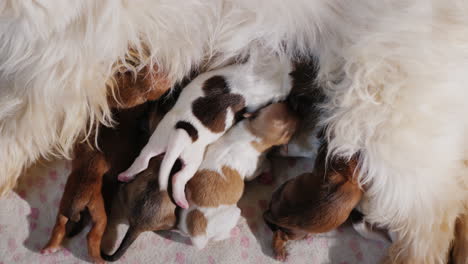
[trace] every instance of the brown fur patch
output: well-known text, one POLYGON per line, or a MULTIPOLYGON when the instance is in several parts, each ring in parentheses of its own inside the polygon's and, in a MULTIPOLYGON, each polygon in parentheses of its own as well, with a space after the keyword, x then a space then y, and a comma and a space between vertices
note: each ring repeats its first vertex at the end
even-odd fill
POLYGON ((202 88, 206 96, 212 96, 230 93, 230 90, 228 84, 223 76, 221 76, 217 75, 212 77, 205 81, 202 88))
POLYGON ((321 233, 329 231, 344 223, 361 199, 363 193, 358 185, 354 176, 358 169, 358 164, 357 155, 348 161, 340 158, 333 157, 328 160, 326 159, 327 149, 325 144, 319 151, 316 160, 313 173, 305 173, 293 179, 286 182, 273 194, 269 209, 265 214, 268 218, 269 224, 275 228, 280 229, 289 234, 296 234, 301 232, 314 233, 321 233))
POLYGON ((196 209, 189 212, 189 213, 186 220, 187 222, 187 226, 189 233, 192 236, 196 236, 206 234, 207 220, 202 212, 196 209))
POLYGON ((113 94, 109 94, 108 99, 110 107, 115 108, 130 108, 144 103, 148 100, 155 100, 160 98, 164 93, 170 89, 170 82, 164 74, 160 73, 156 66, 151 67, 146 65, 136 76, 131 72, 127 71, 123 72, 117 72, 114 77, 116 89, 115 90, 115 99, 113 94))
POLYGON ((209 128, 212 132, 217 133, 223 132, 225 130, 226 126, 225 122, 228 108, 231 108, 234 114, 235 114, 245 108, 245 100, 240 94, 232 94, 224 77, 220 76, 214 76, 205 82, 202 88, 205 94, 205 96, 196 99, 192 104, 192 112, 201 122, 205 127, 209 128))
POLYGON ((236 204, 241 198, 244 188, 244 182, 237 171, 227 166, 222 166, 222 175, 212 170, 204 170, 198 171, 192 179, 187 183, 187 195, 189 200, 199 206, 206 207, 217 207, 221 205, 229 205, 236 204))
POLYGON ((264 108, 253 114, 249 119, 247 127, 253 135, 261 139, 260 141, 252 141, 251 144, 258 152, 262 153, 266 151, 271 147, 288 143, 295 131, 298 125, 298 120, 296 116, 285 103, 275 103, 264 108))
POLYGON ((177 129, 181 129, 185 130, 192 140, 192 142, 195 142, 198 138, 198 132, 196 128, 191 124, 185 121, 178 121, 175 127, 177 129))

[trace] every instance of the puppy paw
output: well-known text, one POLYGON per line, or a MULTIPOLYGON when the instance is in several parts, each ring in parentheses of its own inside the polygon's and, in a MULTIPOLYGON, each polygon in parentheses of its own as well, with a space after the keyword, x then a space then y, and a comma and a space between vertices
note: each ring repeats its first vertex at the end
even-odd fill
POLYGON ((118 175, 118 180, 121 182, 128 182, 132 180, 134 178, 132 177, 127 174, 123 173, 122 173, 118 175))
POLYGON ((287 252, 285 248, 282 249, 275 252, 275 256, 276 260, 283 262, 285 262, 287 260, 287 256, 288 256, 287 252))
POLYGON ((102 258, 98 257, 94 257, 93 259, 92 257, 92 262, 96 264, 102 264, 106 263, 102 258))
POLYGON ((61 249, 61 247, 59 247, 47 246, 43 248, 40 252, 41 254, 46 255, 54 253, 61 249))
POLYGON ((189 207, 188 201, 186 200, 185 196, 183 197, 174 197, 175 203, 180 207, 184 209, 188 209, 189 207))
POLYGON ((190 208, 187 200, 186 197, 184 189, 182 189, 176 188, 181 185, 176 181, 178 175, 176 174, 172 180, 173 187, 172 196, 174 200, 175 203, 180 207, 184 209, 190 208))
POLYGON ((176 199, 176 204, 180 207, 184 209, 188 209, 189 207, 188 203, 185 199, 185 201, 177 201, 176 199))

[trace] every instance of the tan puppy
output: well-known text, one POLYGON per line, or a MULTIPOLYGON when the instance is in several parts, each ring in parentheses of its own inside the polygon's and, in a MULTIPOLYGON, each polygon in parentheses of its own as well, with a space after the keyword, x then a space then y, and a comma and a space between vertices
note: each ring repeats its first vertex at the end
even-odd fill
POLYGON ((313 172, 303 174, 284 183, 273 195, 268 209, 264 214, 264 220, 274 233, 273 240, 273 248, 278 260, 285 260, 287 256, 285 245, 288 240, 302 239, 308 234, 321 233, 329 231, 344 223, 361 199, 362 193, 354 177, 357 167, 357 158, 349 161, 333 158, 326 160, 327 149, 325 144, 319 151, 313 172))
POLYGON ((236 206, 244 191, 244 180, 250 180, 256 177, 261 171, 259 166, 265 158, 265 154, 271 147, 288 143, 297 126, 298 119, 285 103, 276 103, 263 108, 251 117, 240 122, 208 148, 201 166, 194 176, 188 183, 186 191, 190 207, 182 210, 180 216, 179 229, 191 238, 193 244, 201 249, 212 239, 216 241, 228 238, 231 230, 237 223, 240 216, 240 209, 236 206))
MULTIPOLYGON (((103 262, 100 255, 100 244, 107 222, 107 218, 103 194, 103 177, 106 173, 114 176, 108 178, 115 178, 116 173, 123 171, 132 161, 146 142, 149 136, 140 130, 140 120, 149 109, 146 105, 136 106, 150 99, 154 99, 160 96, 169 89, 166 81, 154 79, 158 76, 149 75, 145 69, 134 81, 131 74, 125 73, 117 75, 118 93, 118 102, 110 98, 110 104, 123 110, 114 110, 114 118, 120 124, 115 128, 101 127, 98 136, 98 145, 101 150, 92 147, 87 143, 76 143, 74 151, 75 158, 72 163, 72 171, 68 178, 61 201, 56 223, 49 241, 41 253, 53 253, 59 249, 66 233, 66 225, 68 221, 78 222, 81 217, 81 213, 88 210, 92 219, 93 226, 88 235, 88 252, 94 262, 103 262)), ((106 183, 107 190, 111 190, 116 180, 108 179, 110 183, 106 183)))

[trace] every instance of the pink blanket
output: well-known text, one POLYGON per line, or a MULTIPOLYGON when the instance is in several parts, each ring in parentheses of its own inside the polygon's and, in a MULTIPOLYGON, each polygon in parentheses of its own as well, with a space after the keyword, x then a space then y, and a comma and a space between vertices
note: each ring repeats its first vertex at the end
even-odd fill
MULTIPOLYGON (((247 184, 244 196, 240 203, 243 217, 231 234, 231 238, 221 242, 209 244, 206 249, 200 251, 190 245, 189 240, 175 233, 167 232, 158 233, 148 232, 141 235, 118 263, 210 263, 280 263, 272 258, 272 251, 270 246, 272 233, 263 223, 262 214, 276 185, 282 182, 287 178, 311 169, 312 161, 305 159, 274 159, 273 182, 258 179, 247 184)), ((80 263, 89 262, 86 246, 86 235, 89 227, 77 236, 64 243, 64 249, 54 254, 45 256, 38 253, 48 240, 53 226, 66 179, 70 170, 70 163, 63 161, 38 164, 28 171, 21 179, 18 188, 7 197, 0 200, 0 264, 13 263, 80 263)), ((359 236, 349 225, 345 224, 337 230, 327 233, 312 236, 305 240, 292 242, 289 246, 290 254, 287 263, 334 263, 341 264, 364 263, 378 263, 385 253, 388 244, 367 240, 359 236)), ((118 224, 116 233, 109 232, 105 236, 103 243, 105 248, 111 248, 121 240, 127 228, 125 224, 118 224)))

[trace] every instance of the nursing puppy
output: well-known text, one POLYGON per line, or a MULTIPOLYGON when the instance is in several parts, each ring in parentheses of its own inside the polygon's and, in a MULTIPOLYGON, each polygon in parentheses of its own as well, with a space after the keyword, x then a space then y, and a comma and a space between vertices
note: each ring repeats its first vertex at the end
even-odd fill
POLYGON ((454 233, 456 218, 466 210, 460 205, 468 200, 467 192, 458 183, 468 175, 462 161, 467 158, 466 132, 468 125, 467 82, 468 0, 432 1, 391 0, 387 1, 364 0, 358 1, 328 0, 206 0, 177 0, 165 1, 141 0, 132 5, 126 1, 52 0, 30 1, 0 0, 0 172, 0 196, 12 189, 22 171, 40 157, 55 155, 68 157, 77 138, 87 128, 95 128, 95 123, 109 121, 111 114, 106 98, 109 92, 106 82, 112 74, 112 66, 126 54, 129 45, 143 51, 149 57, 133 69, 154 61, 167 73, 171 82, 177 82, 201 64, 211 70, 244 52, 254 43, 259 42, 263 47, 293 58, 315 54, 319 57, 320 70, 318 76, 329 99, 323 121, 333 136, 329 149, 349 158, 359 152, 364 174, 359 179, 360 183, 374 182, 366 193, 370 201, 366 218, 371 222, 398 231, 398 239, 389 252, 389 263, 445 263, 454 233))
POLYGON ((232 65, 199 75, 186 87, 182 91, 175 106, 163 119, 138 157, 129 169, 119 175, 119 180, 128 181, 147 167, 150 158, 165 152, 159 176, 159 185, 162 190, 167 190, 169 174, 175 161, 179 158, 183 161, 183 168, 174 175, 172 187, 174 200, 181 208, 189 208, 184 192, 186 183, 194 175, 203 159, 206 146, 220 138, 236 121, 236 117, 244 109, 251 112, 270 102, 285 99, 291 88, 290 73, 292 69, 289 60, 283 60, 273 54, 262 54, 254 51, 246 63, 232 65))
POLYGON ((287 257, 286 244, 288 240, 302 239, 308 234, 327 232, 339 226, 347 220, 351 212, 361 200, 362 192, 354 176, 358 169, 357 159, 354 158, 348 161, 341 159, 326 159, 327 149, 324 144, 319 151, 313 172, 303 174, 284 183, 274 193, 268 209, 264 214, 264 220, 274 233, 272 244, 277 259, 284 261, 287 257))
MULTIPOLYGON (((149 231, 168 230, 176 226, 176 206, 172 201, 168 193, 164 191, 162 193, 159 189, 158 176, 161 163, 163 159, 162 154, 151 159, 148 168, 136 176, 135 180, 122 186, 119 192, 119 210, 122 209, 127 216, 129 223, 129 227, 118 249, 111 255, 101 253, 103 259, 107 261, 116 261, 122 256, 142 232, 149 231)), ((174 166, 175 170, 179 169, 178 166, 174 166)))
POLYGON ((299 127, 287 145, 282 146, 277 153, 282 156, 295 157, 302 157, 311 158, 316 155, 321 142, 317 136, 320 130, 317 126, 321 110, 320 108, 325 101, 325 97, 318 83, 317 77, 318 71, 318 58, 312 57, 306 60, 295 62, 294 65, 295 69, 291 74, 293 85, 290 93, 287 98, 287 102, 291 109, 296 112, 302 121, 299 127))
POLYGON ((298 119, 285 103, 276 103, 262 109, 251 118, 243 120, 232 128, 217 141, 208 147, 202 164, 194 176, 187 184, 187 195, 190 205, 190 209, 182 209, 178 226, 181 231, 191 237, 192 243, 199 249, 204 248, 210 239, 217 241, 228 238, 231 230, 237 223, 240 213, 237 203, 241 198, 244 188, 244 180, 251 180, 260 174, 259 166, 265 158, 266 153, 271 147, 287 143, 297 127, 298 119))
POLYGON ((169 89, 167 85, 155 85, 153 80, 148 80, 144 72, 133 82, 130 75, 124 73, 116 78, 117 82, 120 86, 119 93, 120 100, 110 102, 110 104, 124 109, 114 109, 114 117, 118 124, 116 128, 100 126, 97 142, 100 149, 92 148, 88 142, 77 143, 74 150, 75 157, 72 162, 72 171, 68 178, 60 204, 56 222, 49 241, 40 253, 53 253, 59 249, 66 234, 66 226, 69 221, 79 222, 84 211, 89 211, 93 225, 87 236, 88 242, 88 251, 94 262, 102 262, 100 255, 100 247, 102 236, 107 223, 106 205, 110 205, 112 198, 112 193, 115 189, 116 185, 115 175, 129 166, 148 139, 149 133, 141 130, 141 122, 149 122, 145 118, 148 111, 153 112, 150 122, 157 122, 156 120, 161 114, 150 109, 149 104, 132 107, 143 103, 148 98, 156 98, 169 89), (109 177, 103 177, 106 173, 109 177))

